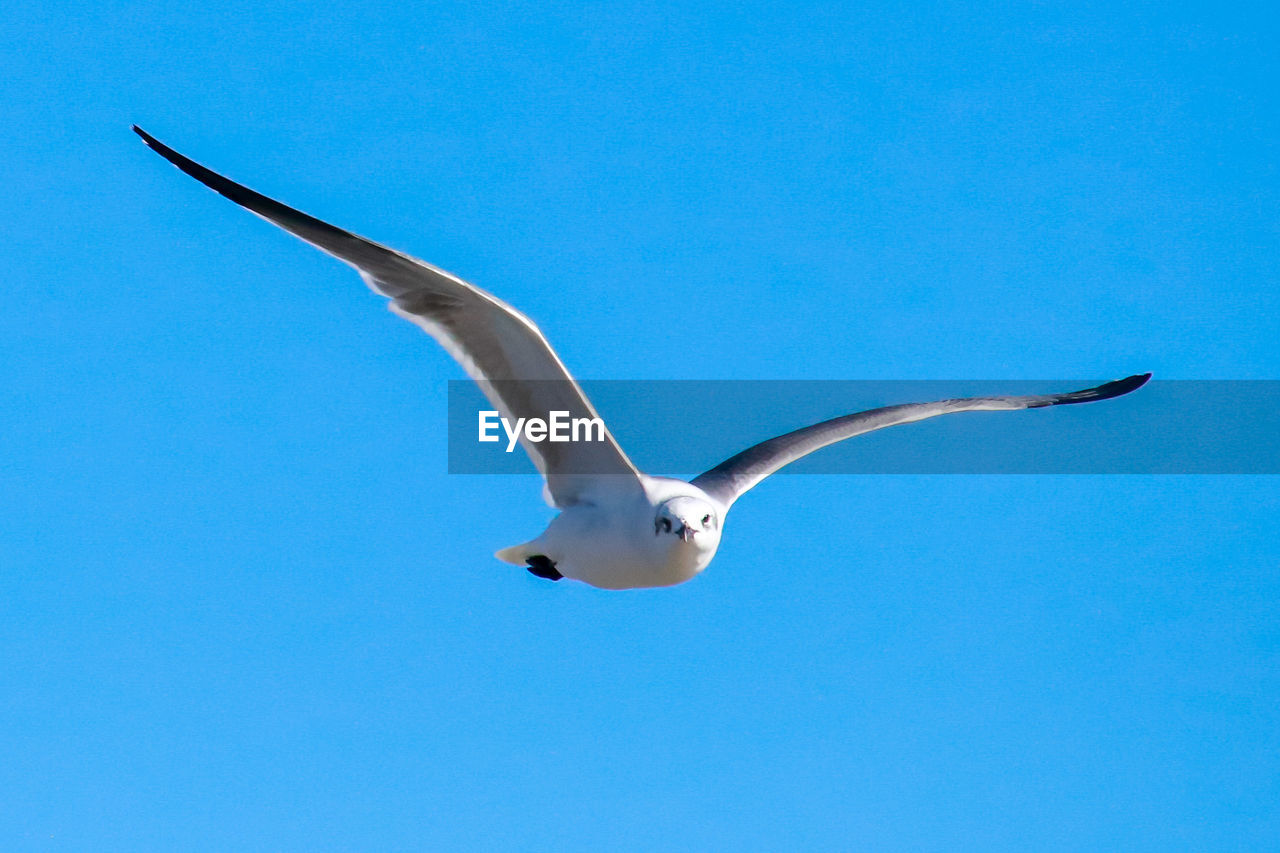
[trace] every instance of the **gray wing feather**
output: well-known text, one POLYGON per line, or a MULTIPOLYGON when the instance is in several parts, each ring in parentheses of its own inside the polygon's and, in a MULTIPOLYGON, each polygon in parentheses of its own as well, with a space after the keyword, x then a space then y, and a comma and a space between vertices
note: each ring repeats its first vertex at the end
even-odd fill
POLYGON ((1147 373, 1111 382, 1092 388, 1062 394, 1031 396, 1003 396, 955 399, 884 407, 836 418, 764 441, 730 458, 691 481, 727 508, 744 493, 768 476, 791 462, 830 444, 878 429, 958 412, 1016 410, 1095 401, 1121 396, 1141 387, 1151 376, 1147 373))
MULTIPOLYGON (((373 291, 392 299, 391 310, 429 332, 465 369, 497 409, 507 418, 546 418, 551 411, 566 411, 570 418, 595 418, 599 416, 537 327, 528 318, 498 298, 434 266, 334 226, 296 210, 234 182, 181 155, 135 126, 134 131, 154 150, 190 176, 252 212, 355 268, 373 291)), ((640 490, 639 473, 607 431, 604 442, 524 443, 524 448, 547 481, 548 491, 558 507, 571 505, 604 475, 613 486, 640 490)))

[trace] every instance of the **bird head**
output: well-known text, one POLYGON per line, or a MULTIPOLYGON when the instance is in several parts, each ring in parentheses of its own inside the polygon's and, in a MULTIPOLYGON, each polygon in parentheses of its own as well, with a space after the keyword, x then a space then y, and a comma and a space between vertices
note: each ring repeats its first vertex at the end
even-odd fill
POLYGON ((654 524, 655 536, 672 536, 684 544, 693 546, 701 550, 714 550, 720 539, 720 522, 718 510, 704 499, 690 496, 671 498, 658 506, 654 524))

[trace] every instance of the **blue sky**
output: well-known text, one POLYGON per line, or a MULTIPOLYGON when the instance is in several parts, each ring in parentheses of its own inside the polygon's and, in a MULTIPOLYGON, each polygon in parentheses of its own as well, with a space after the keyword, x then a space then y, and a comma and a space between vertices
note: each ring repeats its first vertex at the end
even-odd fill
MULTIPOLYGON (((184 153, 297 207, 428 259, 502 295, 538 321, 576 374, 599 379, 1106 379, 1149 370, 1162 379, 1280 379, 1278 20, 1270 6, 1059 4, 860 6, 849 4, 225 3, 213 8, 57 1, 7 7, 0 24, 5 299, 0 334, 0 846, 7 850, 166 849, 1262 849, 1280 837, 1280 483, 1272 476, 805 476, 773 478, 734 507, 718 558, 702 577, 677 589, 623 594, 539 581, 489 556, 538 532, 549 518, 533 477, 446 475, 446 383, 462 373, 422 332, 390 315, 349 270, 218 198, 155 157, 127 129, 135 122, 184 153)), ((1133 399, 1080 408, 1099 419, 1133 399)), ((945 433, 912 426, 924 447, 945 433)))

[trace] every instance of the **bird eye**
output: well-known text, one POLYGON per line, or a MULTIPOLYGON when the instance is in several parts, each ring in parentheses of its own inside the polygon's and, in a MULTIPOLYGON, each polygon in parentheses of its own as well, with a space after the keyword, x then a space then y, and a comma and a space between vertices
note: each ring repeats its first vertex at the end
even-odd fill
POLYGON ((710 522, 711 518, 710 514, 708 514, 703 517, 702 522, 702 526, 707 526, 710 522))
POLYGON ((662 521, 662 526, 665 532, 670 532, 672 528, 672 524, 671 519, 665 518, 662 521))

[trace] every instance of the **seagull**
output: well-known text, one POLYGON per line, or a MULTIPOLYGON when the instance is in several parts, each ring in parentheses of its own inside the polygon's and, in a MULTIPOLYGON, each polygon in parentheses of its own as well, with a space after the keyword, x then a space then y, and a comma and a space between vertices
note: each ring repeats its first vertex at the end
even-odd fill
POLYGON ((462 366, 505 420, 542 419, 553 413, 598 421, 603 426, 597 439, 556 443, 533 440, 527 430, 518 439, 545 480, 544 496, 559 512, 542 534, 525 543, 497 551, 495 557, 551 581, 568 578, 609 590, 671 586, 691 580, 705 569, 717 552, 727 511, 747 491, 789 463, 836 442, 879 429, 948 414, 977 411, 1009 411, 1097 401, 1128 394, 1146 383, 1151 374, 1139 374, 1079 391, 1035 396, 992 396, 895 405, 842 416, 777 436, 748 448, 689 481, 646 475, 637 469, 599 419, 598 414, 535 323, 497 297, 435 266, 307 215, 226 178, 189 159, 134 125, 133 129, 148 146, 179 169, 244 208, 354 268, 372 290, 390 300, 389 310, 427 331, 462 366))

